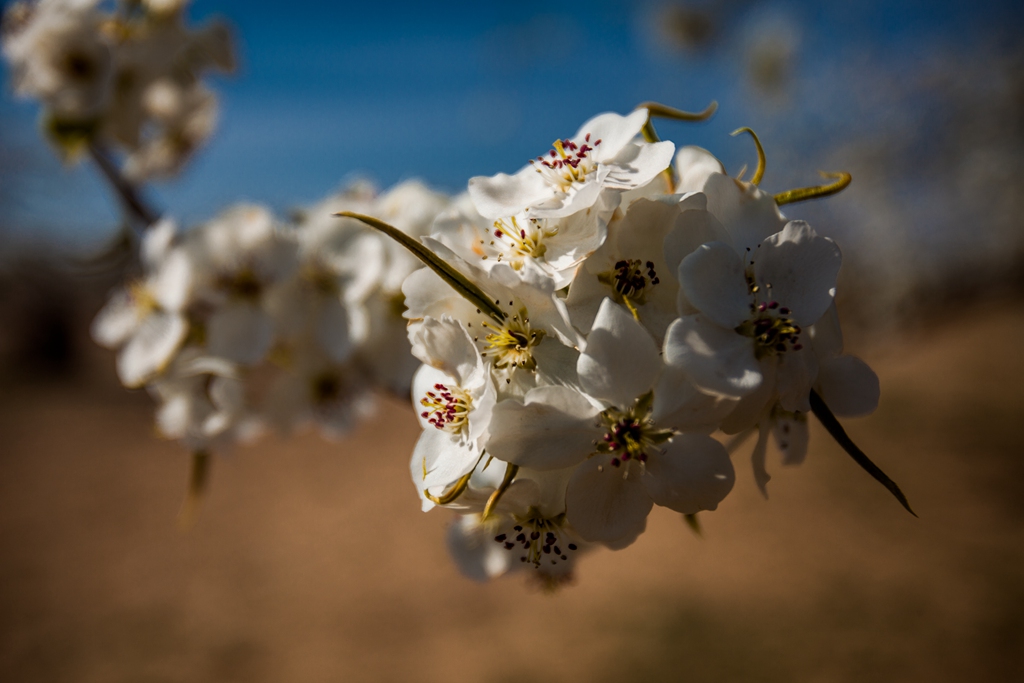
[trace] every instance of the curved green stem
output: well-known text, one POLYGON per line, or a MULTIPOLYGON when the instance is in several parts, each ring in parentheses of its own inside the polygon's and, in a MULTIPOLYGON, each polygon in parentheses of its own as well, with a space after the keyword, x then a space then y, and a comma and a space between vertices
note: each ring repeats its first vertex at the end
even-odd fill
POLYGON ((836 182, 826 185, 794 189, 774 195, 774 199, 778 205, 782 205, 836 194, 846 188, 852 182, 852 175, 846 172, 837 172, 833 173, 818 171, 822 176, 828 178, 838 178, 836 182))
POLYGON ((336 216, 353 218, 383 233, 400 244, 412 253, 468 301, 501 324, 507 318, 507 314, 500 308, 484 292, 461 273, 413 238, 394 227, 376 218, 352 212, 344 211, 333 214, 336 216))
POLYGON ((455 500, 464 493, 468 485, 473 472, 471 471, 457 480, 452 489, 440 496, 434 496, 425 489, 423 493, 426 498, 437 505, 447 505, 455 500))
POLYGON ((487 501, 481 517, 486 520, 491 514, 501 498, 512 484, 519 469, 519 466, 509 463, 507 467, 502 481, 498 488, 493 492, 487 501))
POLYGON ((734 136, 745 132, 750 134, 753 139, 756 148, 758 159, 758 163, 751 181, 752 185, 759 185, 763 177, 766 166, 766 156, 761 143, 756 133, 748 127, 742 127, 731 133, 734 136))

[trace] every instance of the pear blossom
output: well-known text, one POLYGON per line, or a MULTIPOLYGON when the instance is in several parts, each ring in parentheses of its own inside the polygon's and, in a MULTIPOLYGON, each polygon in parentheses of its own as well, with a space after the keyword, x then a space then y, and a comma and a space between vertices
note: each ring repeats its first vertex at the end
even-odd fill
POLYGON ((472 305, 428 268, 411 273, 403 285, 411 340, 423 320, 448 316, 463 323, 470 332, 480 354, 488 360, 491 371, 501 391, 520 395, 546 378, 560 377, 565 381, 573 381, 570 366, 575 364, 575 354, 581 343, 580 337, 570 322, 564 303, 556 294, 553 281, 532 264, 526 264, 518 274, 506 264, 486 270, 478 268, 460 258, 443 244, 431 238, 424 238, 423 242, 442 258, 453 265, 496 302, 507 315, 502 321, 495 320, 472 305))
POLYGON ((18 2, 9 6, 4 14, 3 54, 11 65, 15 93, 21 96, 38 98, 61 119, 86 120, 101 114, 113 87, 113 42, 100 30, 104 17, 97 7, 99 1, 65 0, 42 0, 35 3, 18 2))
POLYGON ((244 387, 237 366, 222 359, 208 357, 199 347, 185 347, 166 372, 147 387, 159 404, 156 415, 157 431, 166 438, 177 440, 192 452, 230 445, 238 440, 247 441, 258 436, 262 428, 260 421, 252 413, 246 403, 244 387))
MULTIPOLYGON (((870 414, 877 406, 879 398, 879 382, 874 372, 859 358, 843 353, 843 343, 836 307, 834 302, 819 321, 808 329, 811 347, 817 361, 818 370, 813 389, 819 393, 834 415, 841 417, 856 417, 870 414)), ((767 495, 766 484, 770 479, 765 462, 769 434, 782 456, 782 465, 800 465, 806 457, 809 441, 807 413, 799 410, 787 410, 776 400, 759 421, 756 427, 758 438, 752 453, 752 463, 756 481, 763 494, 767 495)), ((735 420, 727 418, 723 425, 735 420)))
POLYGON ((40 0, 12 3, 4 13, 2 44, 4 56, 11 66, 15 93, 42 102, 48 136, 71 159, 85 141, 102 150, 115 145, 128 154, 123 173, 133 181, 174 175, 211 134, 216 123, 217 103, 215 94, 203 84, 202 77, 211 70, 230 72, 235 66, 230 34, 225 24, 215 21, 198 28, 187 26, 182 15, 185 2, 103 3, 98 0, 40 0))
POLYGON ((524 211, 534 218, 556 218, 568 216, 595 206, 601 211, 612 211, 617 207, 620 193, 645 185, 670 165, 674 149, 672 142, 649 143, 636 140, 648 117, 648 110, 640 108, 625 117, 614 113, 601 114, 585 122, 573 138, 555 141, 551 150, 545 155, 538 157, 514 175, 499 174, 492 177, 476 177, 469 180, 469 193, 480 214, 489 219, 508 218, 524 211))
POLYGON ((322 435, 333 440, 339 440, 361 420, 373 414, 376 403, 365 371, 357 364, 340 362, 318 348, 291 348, 290 361, 274 380, 261 407, 264 421, 282 434, 288 434, 309 424, 317 427, 322 435))
POLYGON ((496 397, 494 385, 489 372, 467 331, 461 324, 449 318, 425 320, 417 330, 413 345, 420 359, 426 361, 413 378, 413 395, 420 421, 424 428, 414 450, 411 467, 426 510, 434 505, 427 494, 439 495, 443 490, 474 469, 482 458, 482 443, 487 432, 496 397))
POLYGON ((592 207, 563 218, 540 218, 529 216, 524 212, 495 220, 483 218, 475 209, 467 193, 453 200, 451 208, 439 215, 433 227, 433 236, 461 257, 485 270, 489 270, 503 263, 508 264, 517 273, 522 272, 524 265, 529 261, 553 280, 555 289, 561 289, 571 282, 580 263, 601 246, 607 236, 606 217, 592 207))
POLYGON ((201 228, 188 234, 185 245, 194 259, 196 272, 196 298, 210 311, 202 319, 209 354, 243 364, 254 364, 262 360, 271 347, 274 335, 274 321, 267 306, 271 289, 285 281, 294 272, 296 245, 291 237, 282 230, 268 210, 258 206, 240 205, 228 210, 201 228))
MULTIPOLYGON (((516 478, 485 517, 482 511, 461 512, 449 527, 448 548, 459 569, 467 576, 482 582, 511 572, 527 572, 548 587, 556 587, 571 580, 578 558, 593 547, 579 536, 567 521, 565 511, 565 492, 571 470, 543 471, 520 469, 516 478)), ((497 489, 493 484, 479 489, 488 498, 497 489)), ((498 471, 500 462, 495 460, 480 472, 498 471)), ((476 495, 476 500, 483 500, 485 496, 476 495)))
POLYGON ((144 277, 117 290, 97 316, 92 325, 92 337, 102 346, 118 350, 117 371, 121 382, 129 387, 139 387, 166 368, 188 334, 189 324, 185 311, 191 300, 192 282, 191 262, 183 250, 169 245, 175 231, 173 221, 162 221, 147 235, 141 250, 148 272, 144 277))
POLYGON ((670 258, 682 259, 680 250, 693 248, 720 235, 705 225, 705 197, 699 193, 684 197, 668 196, 657 199, 639 199, 632 203, 623 214, 610 223, 608 238, 602 247, 586 260, 569 290, 566 305, 574 324, 584 333, 588 332, 604 298, 608 297, 630 309, 659 342, 670 323, 677 317, 678 284, 674 268, 669 265, 670 258))
POLYGON ((660 415, 654 413, 654 390, 662 365, 655 342, 630 313, 610 299, 604 299, 576 369, 585 394, 566 387, 537 387, 521 401, 503 400, 494 409, 487 446, 488 454, 511 463, 540 470, 576 466, 566 490, 567 520, 586 540, 626 545, 644 531, 647 515, 655 503, 686 513, 715 509, 731 488, 735 477, 727 453, 717 441, 700 434, 680 435, 672 426, 659 423, 660 415))
POLYGON ((683 316, 671 324, 665 338, 665 362, 683 368, 701 390, 720 396, 741 399, 737 412, 750 415, 749 425, 755 423, 776 392, 784 410, 809 412, 808 397, 817 373, 817 360, 800 333, 818 321, 832 303, 842 256, 832 240, 818 236, 808 224, 795 220, 742 257, 724 242, 713 242, 703 245, 680 262, 678 274, 685 300, 699 312, 683 316))

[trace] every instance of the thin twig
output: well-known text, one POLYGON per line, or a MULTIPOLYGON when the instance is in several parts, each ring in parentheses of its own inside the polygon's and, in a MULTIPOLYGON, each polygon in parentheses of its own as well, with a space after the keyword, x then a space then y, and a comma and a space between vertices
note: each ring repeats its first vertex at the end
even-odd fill
POLYGON ((123 177, 120 170, 104 149, 97 142, 89 142, 89 152, 91 157, 122 201, 125 207, 145 228, 157 222, 160 214, 145 203, 136 187, 123 177))

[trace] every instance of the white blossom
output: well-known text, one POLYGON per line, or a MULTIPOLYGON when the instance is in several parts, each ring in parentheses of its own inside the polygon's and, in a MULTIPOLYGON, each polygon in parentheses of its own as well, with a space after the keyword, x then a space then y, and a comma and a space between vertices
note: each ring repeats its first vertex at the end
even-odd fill
POLYGON ((643 186, 670 165, 674 149, 672 142, 647 143, 635 140, 648 117, 647 109, 638 109, 627 116, 610 113, 601 114, 584 123, 572 139, 556 140, 548 154, 538 157, 514 175, 499 174, 492 177, 474 177, 469 182, 469 192, 480 214, 491 219, 505 218, 527 211, 532 218, 555 218, 568 216, 595 206, 602 211, 613 211, 618 204, 619 193, 643 186))

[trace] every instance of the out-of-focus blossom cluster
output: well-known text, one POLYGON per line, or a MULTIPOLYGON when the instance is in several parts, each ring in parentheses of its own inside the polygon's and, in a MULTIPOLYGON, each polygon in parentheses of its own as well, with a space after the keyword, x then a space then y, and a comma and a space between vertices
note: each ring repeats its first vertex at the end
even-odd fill
POLYGON ((377 215, 415 236, 422 235, 450 200, 412 180, 380 194, 367 184, 356 184, 287 222, 276 217, 267 209, 256 205, 235 205, 207 223, 182 232, 167 218, 148 229, 141 248, 142 274, 115 292, 93 323, 93 337, 104 346, 117 350, 117 373, 127 387, 146 387, 157 401, 157 431, 196 452, 215 450, 255 437, 269 427, 285 433, 312 424, 329 437, 341 435, 372 408, 376 388, 407 394, 417 363, 408 351, 400 282, 418 267, 413 256, 353 219, 338 219, 331 214, 342 209, 377 215))
POLYGON ((844 353, 834 301, 841 257, 838 247, 804 222, 783 217, 775 198, 752 183, 728 176, 719 162, 706 150, 641 139, 649 111, 640 108, 629 115, 600 114, 514 174, 470 179, 468 191, 437 217, 422 243, 458 275, 454 287, 435 266, 411 273, 403 285, 412 351, 423 364, 413 379, 413 400, 423 428, 411 461, 411 474, 425 509, 447 506, 460 514, 450 530, 449 547, 465 573, 482 579, 525 569, 554 585, 570 577, 575 560, 588 547, 628 547, 643 531, 655 504, 688 515, 714 510, 734 486, 734 469, 723 441, 711 435, 756 435, 752 458, 755 481, 766 490, 765 450, 773 436, 785 463, 798 464, 806 455, 812 391, 839 416, 871 413, 878 401, 878 379, 862 361, 844 353))
POLYGON ((66 155, 72 156, 90 142, 119 148, 126 153, 124 175, 136 181, 174 175, 213 132, 217 116, 217 97, 201 80, 211 70, 226 72, 234 69, 234 56, 229 31, 223 23, 212 22, 198 28, 188 27, 184 18, 186 0, 125 0, 115 3, 98 0, 39 0, 12 3, 3 14, 2 51, 11 68, 13 87, 18 95, 39 100, 43 106, 43 125, 49 139, 66 155))

